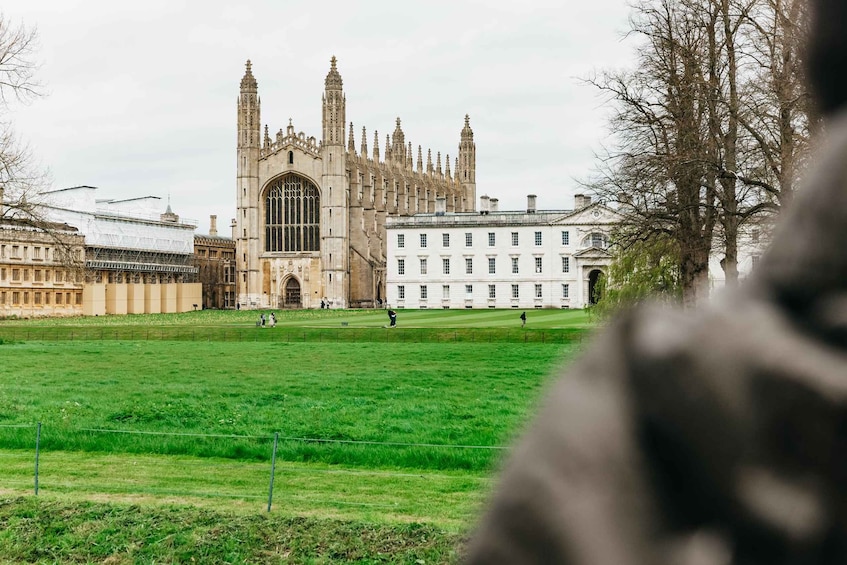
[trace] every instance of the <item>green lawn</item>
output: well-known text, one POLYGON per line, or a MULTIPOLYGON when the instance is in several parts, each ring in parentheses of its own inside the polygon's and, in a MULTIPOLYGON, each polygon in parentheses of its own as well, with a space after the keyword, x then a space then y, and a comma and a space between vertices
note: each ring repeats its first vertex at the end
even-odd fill
POLYGON ((491 475, 545 387, 578 350, 592 323, 585 311, 529 310, 527 328, 521 328, 517 310, 399 310, 398 329, 385 329, 385 311, 278 311, 279 328, 255 328, 256 312, 204 311, 181 314, 0 321, 0 498, 0 550, 0 554, 19 561, 184 561, 195 556, 207 562, 378 563, 450 563, 457 562, 463 535, 473 523, 492 484, 491 475), (16 497, 33 491, 36 422, 41 422, 38 499, 16 497), (272 514, 266 515, 273 437, 279 433, 272 514), (182 525, 172 529, 160 525, 164 515, 182 525), (245 541, 237 546, 226 541, 228 535, 245 541))
MULTIPOLYGON (((280 327, 339 327, 343 321, 351 328, 362 327, 381 328, 388 323, 387 311, 370 309, 356 310, 253 310, 231 311, 206 310, 176 314, 147 314, 93 317, 10 319, 0 321, 0 327, 21 327, 94 326, 99 327, 122 326, 145 326, 150 327, 171 326, 224 327, 254 327, 260 313, 275 313, 280 327)), ((405 328, 520 328, 520 309, 487 309, 429 309, 425 310, 398 310, 398 327, 405 328)), ((589 311, 584 310, 540 309, 527 311, 527 329, 578 328, 590 328, 593 324, 589 311)))
MULTIPOLYGON (((42 445, 45 449, 178 454, 253 459, 269 459, 268 438, 277 432, 284 438, 492 447, 504 445, 526 416, 547 377, 577 345, 522 343, 292 343, 140 341, 15 342, 1 345, 4 362, 0 377, 0 426, 43 423, 42 445), (248 436, 252 438, 207 438, 93 433, 92 429, 248 436)), ((365 466, 437 469, 488 469, 497 452, 485 449, 305 442, 298 439, 283 439, 279 452, 285 460, 332 462, 365 466)), ((17 428, 0 428, 0 446, 22 449, 31 445, 31 434, 17 428)))
POLYGON ((205 564, 268 563, 311 565, 334 563, 396 563, 420 565, 460 562, 462 536, 433 526, 410 523, 378 524, 368 521, 352 521, 258 514, 242 515, 178 506, 155 506, 132 504, 74 503, 26 498, 0 498, 0 563, 106 563, 116 565, 139 563, 201 563, 205 564))

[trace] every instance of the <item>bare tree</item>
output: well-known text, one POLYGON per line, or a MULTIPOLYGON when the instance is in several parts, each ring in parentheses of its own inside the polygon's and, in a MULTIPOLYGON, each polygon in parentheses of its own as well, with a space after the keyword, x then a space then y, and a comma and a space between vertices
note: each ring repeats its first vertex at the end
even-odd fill
POLYGON ((712 0, 721 3, 721 16, 724 21, 723 43, 717 54, 726 60, 727 82, 715 89, 715 98, 723 108, 716 130, 724 152, 714 164, 719 180, 721 242, 724 254, 722 263, 728 285, 738 281, 738 240, 740 231, 746 224, 758 224, 766 233, 781 208, 790 201, 801 172, 805 167, 811 133, 817 122, 803 75, 803 41, 808 23, 806 3, 800 0, 712 0))
POLYGON ((13 102, 28 103, 40 95, 40 85, 35 78, 37 65, 34 59, 37 42, 36 32, 21 25, 15 26, 0 13, 0 207, 3 217, 12 217, 24 221, 39 221, 36 205, 37 195, 45 185, 47 175, 35 165, 30 151, 18 138, 13 129, 9 115, 9 104, 13 102))
POLYGON ((49 183, 49 175, 36 164, 32 152, 16 135, 9 116, 10 103, 30 103, 41 95, 41 85, 35 77, 38 65, 35 60, 37 44, 37 32, 21 24, 14 25, 0 13, 0 223, 10 226, 31 228, 40 232, 53 241, 55 255, 60 262, 75 270, 81 271, 83 265, 78 237, 72 237, 77 231, 64 224, 59 224, 49 221, 42 206, 43 194, 49 183))
POLYGON ((638 65, 635 70, 604 73, 590 82, 608 95, 616 110, 610 123, 616 134, 616 147, 605 152, 598 169, 599 175, 588 184, 604 200, 617 203, 627 226, 618 242, 624 246, 669 236, 676 251, 683 302, 692 305, 704 291, 708 272, 708 260, 715 223, 715 187, 704 180, 711 172, 707 166, 709 146, 709 107, 707 103, 704 54, 708 38, 698 21, 699 15, 691 1, 660 0, 638 4, 631 19, 631 30, 644 40, 638 52, 638 65))
POLYGON ((627 222, 617 243, 625 248, 637 242, 642 252, 651 240, 662 240, 661 250, 675 249, 683 302, 690 305, 698 300, 706 288, 710 252, 723 252, 722 262, 728 284, 737 284, 739 233, 746 224, 769 218, 790 198, 807 149, 809 126, 814 123, 801 74, 801 40, 806 24, 802 0, 644 0, 633 6, 630 34, 641 39, 635 71, 607 71, 589 82, 608 95, 614 111, 611 121, 616 143, 601 156, 598 175, 586 184, 608 202, 617 203, 627 222))

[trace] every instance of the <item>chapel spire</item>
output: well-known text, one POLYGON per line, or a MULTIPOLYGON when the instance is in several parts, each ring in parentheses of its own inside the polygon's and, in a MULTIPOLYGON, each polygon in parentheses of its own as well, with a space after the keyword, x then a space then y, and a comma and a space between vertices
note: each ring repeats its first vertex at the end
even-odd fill
POLYGON ((459 181, 462 185, 463 191, 463 206, 465 210, 473 210, 476 202, 475 165, 476 159, 475 144, 473 138, 473 132, 470 126, 469 115, 466 114, 463 128, 461 132, 461 138, 459 146, 459 155, 456 173, 459 181))
POLYGON ((361 155, 363 158, 367 158, 368 151, 366 131, 366 127, 364 125, 362 128, 361 151, 361 155))
POLYGON ((343 92, 341 76, 337 69, 337 61, 334 55, 331 59, 331 67, 325 79, 325 91, 323 97, 323 145, 343 146, 346 117, 346 100, 343 92))
POLYGON ((261 127, 260 122, 260 102, 257 89, 257 82, 252 73, 252 65, 249 58, 246 62, 246 69, 240 83, 240 93, 238 101, 238 146, 244 148, 259 148, 261 127))
POLYGON ((392 140, 393 141, 391 149, 392 159, 402 165, 405 165, 405 138, 401 126, 401 120, 397 116, 395 129, 393 133, 392 140))
POLYGON ((249 58, 246 62, 246 69, 240 85, 241 92, 248 92, 257 93, 257 82, 255 78, 252 73, 252 64, 249 58))

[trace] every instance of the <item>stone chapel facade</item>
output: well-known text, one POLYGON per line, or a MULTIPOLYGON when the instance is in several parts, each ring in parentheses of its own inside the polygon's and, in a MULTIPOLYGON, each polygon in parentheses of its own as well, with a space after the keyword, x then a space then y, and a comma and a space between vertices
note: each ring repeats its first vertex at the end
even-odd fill
POLYGON ((366 128, 362 127, 360 147, 355 147, 353 123, 346 123, 346 100, 340 76, 333 56, 322 99, 322 139, 296 132, 291 124, 271 138, 266 124, 262 134, 258 88, 248 59, 238 102, 236 254, 237 264, 237 302, 241 308, 316 308, 324 300, 333 308, 370 307, 385 302, 386 217, 436 212, 436 198, 445 199, 447 212, 473 212, 476 198, 475 171, 475 144, 467 115, 461 132, 458 153, 451 173, 449 154, 442 169, 441 153, 437 153, 435 165, 428 149, 425 167, 420 145, 415 163, 411 143, 407 143, 398 118, 392 136, 386 135, 384 156, 380 154, 378 132, 374 132, 372 150, 368 149, 366 128))

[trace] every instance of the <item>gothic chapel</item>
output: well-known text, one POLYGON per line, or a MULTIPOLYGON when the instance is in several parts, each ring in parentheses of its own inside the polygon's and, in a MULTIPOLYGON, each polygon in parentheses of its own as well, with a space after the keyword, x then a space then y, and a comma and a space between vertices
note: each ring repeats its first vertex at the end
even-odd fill
POLYGON ((440 151, 433 162, 431 151, 427 150, 426 165, 419 145, 415 162, 411 143, 407 143, 398 117, 393 134, 385 138, 384 153, 381 157, 378 132, 374 131, 372 149, 368 148, 366 128, 362 128, 359 149, 355 147, 353 123, 346 124, 346 99, 334 56, 332 60, 322 99, 322 139, 295 132, 291 122, 271 138, 266 124, 261 132, 260 99, 249 59, 241 82, 238 108, 236 241, 237 245, 237 301, 242 308, 316 308, 324 300, 333 308, 370 307, 385 301, 386 217, 436 212, 436 198, 449 212, 474 211, 475 202, 475 144, 467 115, 452 173, 448 154, 443 167, 440 151))

